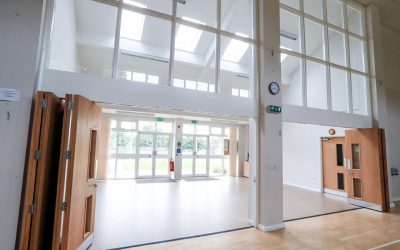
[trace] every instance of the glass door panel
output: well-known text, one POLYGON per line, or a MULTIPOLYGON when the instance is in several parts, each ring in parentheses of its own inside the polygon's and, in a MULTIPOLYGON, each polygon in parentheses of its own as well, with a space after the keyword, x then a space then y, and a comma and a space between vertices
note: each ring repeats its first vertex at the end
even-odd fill
POLYGON ((136 141, 137 133, 135 132, 119 132, 118 135, 118 154, 136 154, 136 141))
POLYGON ((192 136, 183 136, 182 145, 182 154, 185 155, 190 155, 192 156, 194 152, 194 147, 193 145, 194 141, 194 137, 192 136))
POLYGON ((208 150, 208 142, 207 137, 196 137, 196 154, 194 155, 200 156, 204 156, 208 155, 207 148, 208 150))
POLYGON ((141 158, 139 159, 138 168, 138 176, 141 177, 152 177, 153 175, 153 158, 151 157, 147 157, 149 158, 141 158))
POLYGON ((223 156, 224 152, 224 148, 223 142, 224 144, 224 138, 219 136, 211 136, 210 139, 210 155, 221 156, 223 156))
POLYGON ((156 142, 155 149, 156 155, 170 156, 170 135, 156 135, 156 142))
POLYGON ((186 176, 190 175, 193 175, 193 158, 183 158, 182 161, 182 175, 186 176))
POLYGON ((157 177, 164 176, 168 176, 169 174, 169 159, 167 158, 156 158, 155 161, 155 176, 159 176, 157 177))
POLYGON ((154 147, 154 135, 152 134, 140 134, 139 143, 139 154, 144 155, 153 155, 154 147))
POLYGON ((195 175, 207 175, 207 159, 202 158, 199 158, 195 159, 195 175))
POLYGON ((224 174, 223 165, 223 159, 210 159, 210 175, 216 176, 217 175, 222 175, 224 174))
POLYGON ((118 159, 117 162, 116 179, 121 179, 134 178, 135 176, 135 160, 133 159, 118 159))

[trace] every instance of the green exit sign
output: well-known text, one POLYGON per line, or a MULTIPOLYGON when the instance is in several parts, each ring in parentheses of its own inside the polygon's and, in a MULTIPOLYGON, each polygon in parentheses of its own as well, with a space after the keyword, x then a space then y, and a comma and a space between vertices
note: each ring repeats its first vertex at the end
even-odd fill
POLYGON ((157 122, 164 122, 164 118, 158 117, 156 119, 157 122))
POLYGON ((268 106, 267 107, 267 112, 269 113, 278 114, 282 112, 282 110, 281 106, 274 105, 270 105, 268 106))
POLYGON ((192 120, 192 124, 194 124, 194 125, 198 124, 198 121, 196 120, 192 120))

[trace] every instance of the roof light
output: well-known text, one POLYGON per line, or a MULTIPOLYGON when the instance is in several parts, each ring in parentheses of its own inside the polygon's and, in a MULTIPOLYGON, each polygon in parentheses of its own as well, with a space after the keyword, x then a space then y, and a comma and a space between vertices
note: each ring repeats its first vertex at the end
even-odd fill
POLYGON ((145 16, 142 14, 127 10, 124 9, 122 13, 121 37, 140 41, 142 38, 143 30, 144 26, 145 16))
MULTIPOLYGON (((281 53, 281 63, 286 59, 288 55, 286 54, 281 53)), ((281 45, 280 48, 283 49, 290 51, 292 51, 292 49, 286 47, 281 45)))
POLYGON ((228 45, 222 57, 223 60, 238 63, 242 58, 246 52, 249 47, 249 44, 245 43, 245 42, 233 39, 232 39, 228 45))
MULTIPOLYGON (((202 31, 195 28, 184 25, 180 24, 182 25, 179 25, 175 41, 175 45, 176 49, 177 49, 190 52, 194 52, 197 46, 199 41, 202 34, 202 31)), ((194 19, 186 17, 182 17, 182 19, 196 23, 204 25, 204 23, 194 19)))
POLYGON ((131 0, 123 0, 123 2, 129 5, 135 6, 141 8, 147 8, 147 6, 141 3, 136 2, 131 0))

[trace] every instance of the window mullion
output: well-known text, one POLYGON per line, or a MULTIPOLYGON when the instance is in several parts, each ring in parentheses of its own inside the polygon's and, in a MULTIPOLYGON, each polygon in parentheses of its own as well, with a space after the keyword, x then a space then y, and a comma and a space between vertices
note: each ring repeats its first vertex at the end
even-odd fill
POLYGON ((170 50, 169 70, 168 80, 168 84, 169 86, 173 86, 173 81, 174 77, 173 76, 174 66, 175 48, 176 28, 176 24, 177 4, 177 0, 173 0, 173 9, 172 18, 171 31, 170 50))
POLYGON ((221 16, 221 1, 223 0, 218 0, 217 3, 217 24, 216 43, 216 51, 215 56, 216 60, 215 67, 215 73, 214 92, 219 93, 220 91, 220 58, 221 50, 220 52, 221 36, 221 32, 220 34, 221 28, 221 21, 222 23, 221 16))
POLYGON ((117 21, 115 38, 114 45, 113 65, 112 70, 112 78, 117 78, 118 69, 119 65, 119 57, 120 43, 121 23, 122 15, 122 11, 123 1, 120 1, 119 3, 117 15, 117 21))
MULTIPOLYGON (((330 62, 330 54, 329 31, 327 23, 327 0, 323 0, 323 18, 325 22, 324 29, 324 34, 325 60, 326 62, 330 62)), ((326 81, 327 101, 327 106, 328 110, 332 111, 332 101, 331 84, 330 68, 330 64, 326 64, 326 81)))
POLYGON ((303 87, 302 85, 303 95, 303 106, 306 107, 308 106, 307 99, 307 61, 305 56, 303 55, 306 55, 306 51, 305 30, 305 25, 304 8, 304 4, 303 0, 300 0, 300 9, 301 13, 302 13, 300 17, 301 27, 301 52, 303 56, 301 60, 302 66, 302 81, 303 87))

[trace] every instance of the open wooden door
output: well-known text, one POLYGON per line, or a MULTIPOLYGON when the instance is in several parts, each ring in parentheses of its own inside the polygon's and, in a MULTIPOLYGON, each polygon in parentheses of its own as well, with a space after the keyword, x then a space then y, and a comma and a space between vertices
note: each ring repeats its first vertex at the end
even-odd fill
POLYGON ((349 130, 345 132, 346 138, 345 150, 347 173, 347 190, 349 203, 360 206, 370 208, 376 210, 385 212, 389 210, 389 204, 387 180, 387 173, 385 147, 385 137, 383 129, 367 129, 349 130))
POLYGON ((97 137, 100 126, 101 118, 101 108, 94 102, 88 100, 81 96, 75 95, 67 95, 64 119, 60 166, 60 172, 58 182, 56 215, 53 238, 53 249, 63 249, 67 250, 86 249, 93 243, 94 217, 96 197, 96 187, 95 172, 97 144, 97 137))
POLYGON ((51 249, 51 243, 48 239, 48 235, 52 235, 55 204, 59 156, 60 152, 60 142, 62 123, 63 101, 52 93, 48 92, 37 92, 35 99, 35 103, 33 113, 33 120, 29 153, 29 158, 25 180, 24 193, 22 201, 20 228, 20 235, 17 248, 22 250, 25 249, 51 249))
POLYGON ((323 169, 323 182, 324 192, 342 196, 347 196, 346 191, 346 178, 347 172, 344 166, 344 149, 345 137, 336 137, 334 138, 322 138, 322 147, 323 169))

